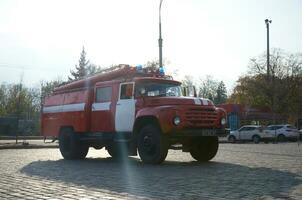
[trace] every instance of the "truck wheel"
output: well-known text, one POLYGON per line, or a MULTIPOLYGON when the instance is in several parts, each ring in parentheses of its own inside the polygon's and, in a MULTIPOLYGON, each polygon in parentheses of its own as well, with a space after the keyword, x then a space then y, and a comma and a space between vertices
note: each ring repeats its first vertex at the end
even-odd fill
POLYGON ((144 163, 153 164, 158 164, 162 163, 165 159, 167 155, 168 151, 168 138, 163 135, 162 135, 160 130, 157 126, 151 125, 147 125, 142 128, 139 133, 138 138, 138 152, 141 159, 144 163))
POLYGON ((260 137, 258 135, 254 135, 252 138, 253 142, 256 144, 258 144, 260 141, 260 137))
POLYGON ((208 137, 198 140, 193 140, 192 142, 192 146, 190 150, 190 153, 192 157, 196 160, 200 162, 203 162, 211 160, 216 154, 218 150, 219 143, 218 142, 218 137, 208 137))
POLYGON ((81 144, 78 137, 72 130, 73 129, 62 129, 59 135, 59 148, 61 153, 65 160, 66 159, 70 160, 77 159, 84 159, 86 156, 88 152, 89 148, 87 145, 81 144))
POLYGON ((115 143, 111 144, 107 146, 106 145, 106 149, 108 153, 112 158, 116 159, 120 159, 127 158, 128 156, 128 151, 127 144, 123 143, 115 143))

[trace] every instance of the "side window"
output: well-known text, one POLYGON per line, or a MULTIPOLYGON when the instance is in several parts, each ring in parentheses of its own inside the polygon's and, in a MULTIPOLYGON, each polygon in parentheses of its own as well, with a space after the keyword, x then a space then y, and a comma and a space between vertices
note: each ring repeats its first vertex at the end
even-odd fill
POLYGON ((107 102, 111 101, 112 89, 111 87, 104 87, 102 88, 96 88, 95 102, 107 102))
POLYGON ((240 131, 245 131, 249 128, 248 127, 244 127, 239 130, 240 131))
POLYGON ((133 97, 133 83, 130 83, 126 84, 122 84, 121 87, 120 95, 120 99, 132 99, 133 97))
POLYGON ((275 130, 281 129, 283 126, 276 126, 276 129, 275 130))

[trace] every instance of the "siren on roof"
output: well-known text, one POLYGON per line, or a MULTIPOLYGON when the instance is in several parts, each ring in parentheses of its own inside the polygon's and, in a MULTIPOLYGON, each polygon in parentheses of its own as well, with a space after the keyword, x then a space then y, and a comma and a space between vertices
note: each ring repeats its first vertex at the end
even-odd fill
POLYGON ((136 71, 140 73, 144 72, 143 71, 143 66, 141 65, 137 65, 136 67, 136 71))
POLYGON ((164 69, 163 66, 160 66, 159 69, 159 74, 163 76, 165 75, 164 69))

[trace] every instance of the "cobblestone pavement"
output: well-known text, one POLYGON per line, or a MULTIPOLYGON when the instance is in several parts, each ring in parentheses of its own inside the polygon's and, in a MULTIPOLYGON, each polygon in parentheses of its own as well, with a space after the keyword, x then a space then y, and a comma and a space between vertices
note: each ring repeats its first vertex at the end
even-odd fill
POLYGON ((197 163, 191 158, 190 154, 179 151, 170 150, 166 161, 161 165, 155 166, 142 164, 138 157, 133 157, 124 162, 113 161, 105 151, 90 149, 87 159, 80 161, 67 161, 62 159, 58 149, 14 149, 0 150, 0 199, 108 199, 240 199, 302 199, 302 144, 292 143, 283 143, 281 144, 220 144, 219 152, 212 162, 206 163, 197 163))

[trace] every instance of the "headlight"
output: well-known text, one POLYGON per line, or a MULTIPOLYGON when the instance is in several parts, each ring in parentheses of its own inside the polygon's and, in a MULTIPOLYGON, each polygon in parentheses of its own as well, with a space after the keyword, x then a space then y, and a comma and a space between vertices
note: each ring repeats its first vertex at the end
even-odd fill
POLYGON ((175 126, 176 124, 176 126, 180 124, 181 120, 180 121, 180 117, 176 116, 175 118, 174 116, 173 122, 175 126))
POLYGON ((225 125, 226 123, 226 119, 225 118, 221 118, 221 125, 225 125))

